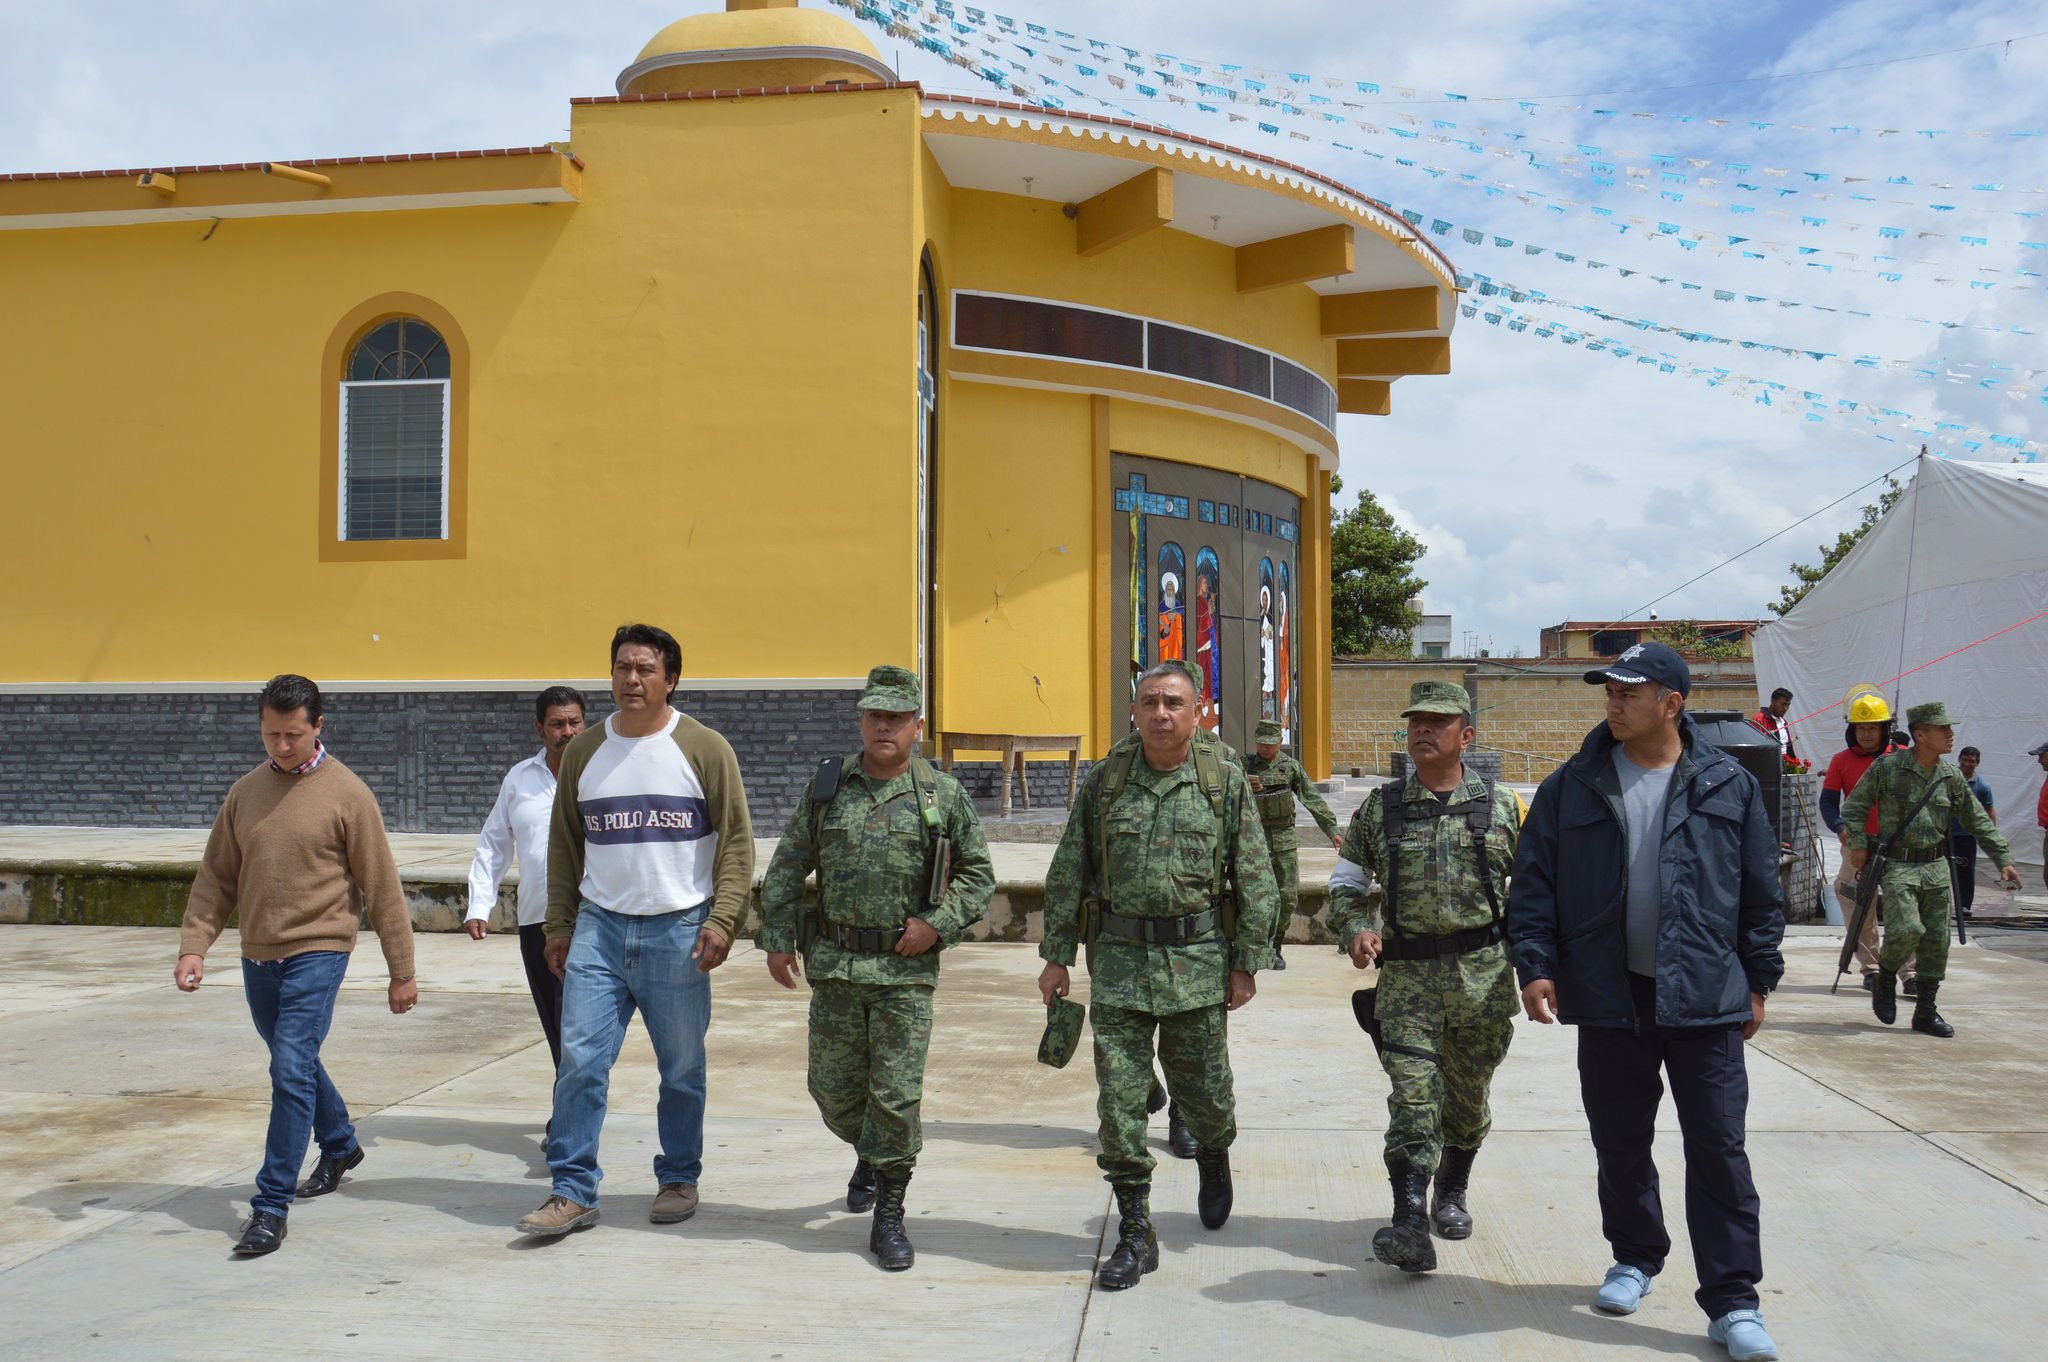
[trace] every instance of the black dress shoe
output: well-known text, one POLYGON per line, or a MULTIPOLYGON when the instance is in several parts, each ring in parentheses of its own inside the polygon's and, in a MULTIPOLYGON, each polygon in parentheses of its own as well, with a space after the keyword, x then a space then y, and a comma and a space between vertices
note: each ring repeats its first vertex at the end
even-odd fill
POLYGON ((310 1198, 325 1195, 337 1189, 345 1173, 355 1168, 364 1161, 364 1149, 359 1145, 346 1155, 335 1157, 321 1156, 312 1175, 296 1190, 299 1198, 310 1198))
POLYGON ((287 1233, 287 1222, 285 1217, 266 1211, 253 1211, 240 1241, 235 1246, 232 1252, 241 1257, 265 1256, 279 1248, 287 1233))

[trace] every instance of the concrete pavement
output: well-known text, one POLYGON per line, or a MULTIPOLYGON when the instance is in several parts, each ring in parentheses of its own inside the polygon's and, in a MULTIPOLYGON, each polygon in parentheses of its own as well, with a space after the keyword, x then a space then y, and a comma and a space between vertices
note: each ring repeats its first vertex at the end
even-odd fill
MULTIPOLYGON (((1205 1358, 1355 1354, 1389 1358, 1717 1357, 1690 1296, 1676 1133, 1660 1141, 1677 1253, 1638 1316, 1610 1320, 1587 1305, 1605 1264, 1568 1031, 1522 1022, 1495 1089, 1496 1124, 1474 1177, 1475 1239, 1440 1246, 1440 1271, 1412 1279, 1372 1262, 1368 1242, 1388 1210, 1379 1152, 1386 1084, 1348 1013, 1359 975, 1329 949, 1300 947, 1231 1026, 1240 1108, 1237 1213, 1213 1235, 1194 1218, 1194 1168, 1162 1155, 1154 1196, 1165 1262, 1137 1291, 1103 1295, 1089 1285, 1111 1202, 1094 1166, 1093 1079, 1085 1056, 1063 1073, 1035 1065, 1037 956, 1028 945, 974 944, 947 958, 925 1107, 927 1148, 909 1200, 918 1267, 882 1275, 864 1253, 866 1220, 839 1209, 850 1153, 824 1133, 804 1091, 804 1000, 776 989, 747 945, 716 975, 703 1210, 684 1226, 651 1227, 654 1072, 636 1023, 613 1081, 603 1224, 553 1245, 524 1244, 510 1229, 548 1190, 538 1142, 551 1075, 511 938, 421 937, 422 1006, 405 1019, 388 1015, 374 942, 366 936, 325 1053, 370 1153, 336 1195, 296 1207, 283 1251, 252 1263, 231 1260, 267 1118, 266 1056, 247 1022, 231 936, 214 949, 207 985, 188 997, 169 984, 175 933, 151 928, 0 926, 0 1353, 10 1358, 651 1357, 1205 1358)), ((1786 944, 1792 971, 1751 1054, 1751 1150, 1765 1203, 1765 1312, 1788 1358, 2037 1357, 2048 1239, 2048 966, 1974 948, 1956 950, 1943 1006, 1961 1033, 1948 1044, 1874 1024, 1860 989, 1827 995, 1832 941, 1798 932, 1786 944), (1941 1347, 1916 1346, 1908 1320, 1940 1327, 1941 1347)))

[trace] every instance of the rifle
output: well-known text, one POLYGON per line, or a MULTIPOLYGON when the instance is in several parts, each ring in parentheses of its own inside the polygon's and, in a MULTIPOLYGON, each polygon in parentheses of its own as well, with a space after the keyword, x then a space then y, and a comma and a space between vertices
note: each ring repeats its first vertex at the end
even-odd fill
MULTIPOLYGON (((1945 781, 1938 773, 1927 789, 1882 848, 1872 848, 1858 877, 1854 897, 1854 907, 1838 962, 1838 970, 1830 989, 1831 994, 1837 991, 1841 977, 1848 972, 1858 942, 1872 910, 1889 860, 1897 852, 1900 839, 1933 794, 1945 781)), ((1951 885, 1953 891, 1953 870, 1951 862, 1951 885)), ((1947 833, 1944 827, 1943 836, 1946 842, 1947 833)))

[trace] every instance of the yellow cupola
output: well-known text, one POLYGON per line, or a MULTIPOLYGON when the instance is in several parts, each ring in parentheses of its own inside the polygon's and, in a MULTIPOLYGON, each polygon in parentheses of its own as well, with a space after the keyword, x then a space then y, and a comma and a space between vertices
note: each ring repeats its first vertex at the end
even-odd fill
POLYGON ((823 12, 798 8, 796 0, 727 0, 727 10, 685 17, 660 31, 615 81, 620 95, 888 81, 897 78, 872 44, 851 22, 823 12))

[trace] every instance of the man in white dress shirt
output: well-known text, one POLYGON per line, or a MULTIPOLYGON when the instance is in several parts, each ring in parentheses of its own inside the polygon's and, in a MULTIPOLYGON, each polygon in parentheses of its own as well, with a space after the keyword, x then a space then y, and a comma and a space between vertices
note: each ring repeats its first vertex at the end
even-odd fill
POLYGON ((501 884, 516 855, 519 874, 517 897, 520 948, 528 983, 557 1071, 561 1060, 562 982, 546 962, 547 850, 561 758, 570 741, 583 731, 586 722, 584 697, 573 688, 557 684, 542 691, 535 700, 535 729, 543 744, 542 751, 512 767, 503 780, 498 798, 481 832, 469 877, 469 907, 464 927, 472 939, 482 940, 487 934, 501 884))

